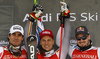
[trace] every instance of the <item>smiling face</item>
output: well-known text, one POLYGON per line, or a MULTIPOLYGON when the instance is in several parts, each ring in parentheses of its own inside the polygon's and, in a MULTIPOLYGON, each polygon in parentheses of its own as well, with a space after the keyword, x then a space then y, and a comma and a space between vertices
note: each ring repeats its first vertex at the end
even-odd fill
POLYGON ((82 34, 78 34, 75 38, 77 42, 77 43, 80 47, 84 47, 89 46, 90 42, 90 35, 87 36, 86 39, 83 40, 82 38, 79 40, 78 41, 77 37, 86 37, 82 34))
POLYGON ((20 46, 21 43, 24 37, 23 36, 20 32, 17 32, 13 33, 9 35, 8 34, 9 42, 15 46, 16 47, 20 46))
POLYGON ((48 51, 52 50, 54 43, 54 38, 53 40, 50 36, 46 35, 42 37, 40 41, 40 44, 44 50, 48 51))

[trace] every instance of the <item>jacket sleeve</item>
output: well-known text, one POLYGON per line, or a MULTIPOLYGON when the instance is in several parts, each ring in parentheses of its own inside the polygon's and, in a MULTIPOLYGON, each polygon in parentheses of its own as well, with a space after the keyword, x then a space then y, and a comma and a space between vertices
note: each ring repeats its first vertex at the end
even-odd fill
MULTIPOLYGON (((69 42, 70 38, 71 28, 69 20, 65 18, 65 21, 63 31, 64 31, 63 34, 62 46, 61 55, 61 59, 65 59, 67 55, 69 47, 69 42)), ((60 46, 60 37, 61 33, 59 32, 61 32, 61 28, 60 27, 57 33, 56 39, 56 43, 59 48, 60 46)))

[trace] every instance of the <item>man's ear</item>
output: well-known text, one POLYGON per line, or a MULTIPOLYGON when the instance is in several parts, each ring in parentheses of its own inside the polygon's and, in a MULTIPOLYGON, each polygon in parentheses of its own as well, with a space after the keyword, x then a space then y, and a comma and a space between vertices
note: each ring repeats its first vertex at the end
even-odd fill
POLYGON ((10 35, 12 34, 8 34, 8 38, 10 38, 10 35))
POLYGON ((89 33, 89 35, 91 39, 91 35, 89 33))
POLYGON ((24 35, 23 38, 22 40, 24 40, 24 35))
POLYGON ((54 38, 53 40, 53 45, 54 43, 54 38))
POLYGON ((76 37, 75 36, 75 40, 78 41, 76 37))
POLYGON ((78 40, 76 38, 75 36, 75 40, 78 40))
POLYGON ((90 33, 88 36, 89 40, 91 37, 90 33))

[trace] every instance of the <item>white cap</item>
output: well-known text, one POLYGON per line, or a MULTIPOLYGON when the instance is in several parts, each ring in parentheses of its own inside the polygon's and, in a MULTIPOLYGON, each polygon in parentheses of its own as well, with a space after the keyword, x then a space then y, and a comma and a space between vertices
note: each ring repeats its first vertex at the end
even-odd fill
POLYGON ((14 25, 10 28, 10 32, 8 33, 12 33, 11 34, 15 32, 19 32, 23 35, 24 35, 24 31, 22 26, 18 25, 14 25))

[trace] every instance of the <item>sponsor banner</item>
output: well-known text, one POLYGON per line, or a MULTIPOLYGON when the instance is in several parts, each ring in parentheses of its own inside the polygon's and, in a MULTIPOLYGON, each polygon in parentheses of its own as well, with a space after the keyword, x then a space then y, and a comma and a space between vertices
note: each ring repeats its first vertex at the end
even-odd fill
MULTIPOLYGON (((74 32, 76 27, 81 26, 79 25, 83 25, 87 27, 91 35, 91 40, 93 41, 93 45, 98 46, 100 46, 100 35, 99 37, 100 29, 100 19, 99 21, 100 17, 99 18, 100 14, 100 0, 74 0, 76 1, 72 0, 66 0, 65 2, 67 3, 71 12, 70 14, 71 16, 69 20, 71 24, 71 37, 72 41, 71 39, 70 43, 76 44, 75 39, 74 41, 74 37, 75 33, 74 32)), ((0 0, 0 7, 1 5, 0 10, 0 38, 1 42, 3 40, 8 40, 6 39, 9 32, 9 27, 10 29, 11 25, 16 24, 22 25, 24 27, 26 23, 25 21, 28 20, 29 14, 30 13, 32 12, 33 2, 33 0, 8 0, 10 1, 6 0, 8 1, 4 0, 0 0)), ((44 25, 45 29, 49 29, 53 31, 54 35, 55 38, 56 36, 56 34, 58 29, 60 25, 60 23, 58 19, 58 15, 60 14, 60 0, 43 0, 38 2, 40 3, 38 4, 42 5, 44 10, 43 11, 43 16, 41 17, 44 25)))

